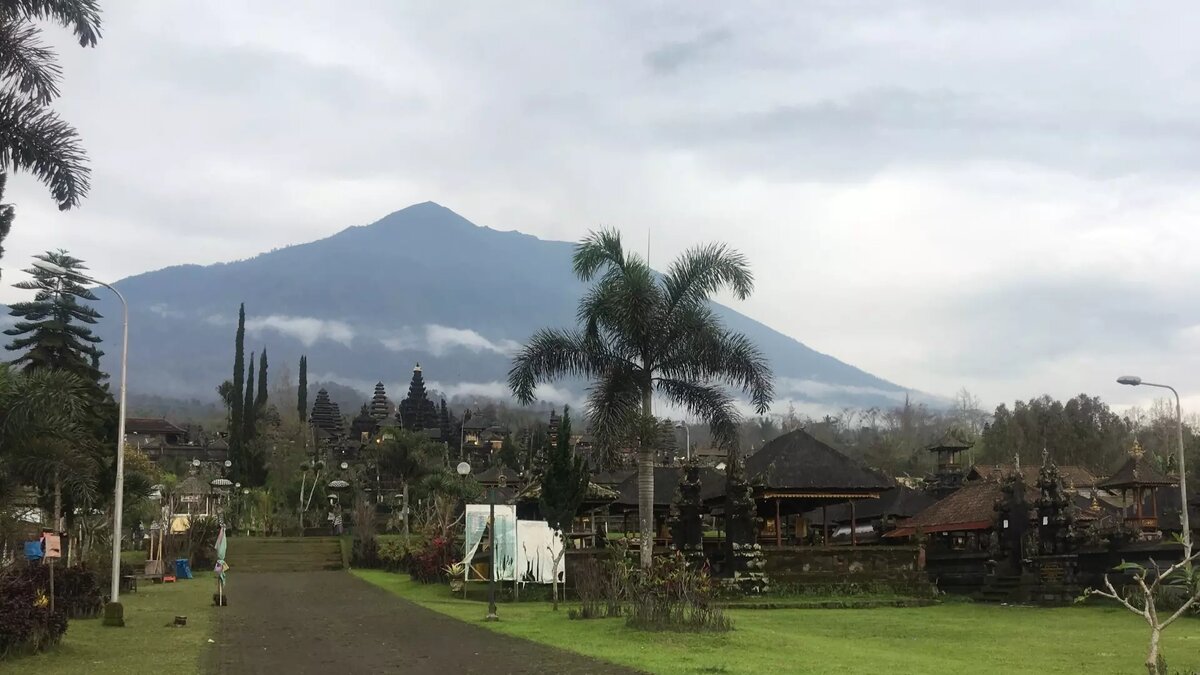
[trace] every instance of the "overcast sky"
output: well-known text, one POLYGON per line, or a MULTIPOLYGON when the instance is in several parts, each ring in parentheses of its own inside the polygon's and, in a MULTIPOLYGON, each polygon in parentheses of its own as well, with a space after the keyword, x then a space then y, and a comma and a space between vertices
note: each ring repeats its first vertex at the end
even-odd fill
POLYGON ((59 28, 48 33, 61 54, 66 77, 57 109, 79 128, 92 159, 94 189, 81 209, 59 214, 42 185, 18 176, 7 195, 19 212, 5 255, 2 302, 22 297, 9 286, 31 254, 60 246, 87 260, 98 276, 117 278, 173 264, 225 261, 333 234, 416 202, 434 200, 483 225, 571 241, 600 224, 619 227, 661 266, 688 245, 719 238, 747 253, 758 279, 757 293, 738 308, 820 350, 903 385, 948 396, 964 386, 990 404, 1047 393, 1064 398, 1084 390, 1119 404, 1146 400, 1151 392, 1119 387, 1112 380, 1127 371, 1175 383, 1200 408, 1200 191, 1199 7, 1193 3, 905 2, 704 3, 430 2, 178 2, 104 1, 104 38, 96 49, 82 50, 59 28))

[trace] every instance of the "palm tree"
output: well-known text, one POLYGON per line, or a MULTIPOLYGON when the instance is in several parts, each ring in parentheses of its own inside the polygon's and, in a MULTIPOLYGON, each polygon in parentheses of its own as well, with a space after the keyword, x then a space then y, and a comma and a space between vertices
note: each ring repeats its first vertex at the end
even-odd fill
POLYGON ((406 539, 409 535, 409 517, 410 487, 416 482, 433 471, 434 458, 438 447, 425 437, 406 430, 387 432, 376 449, 377 455, 376 461, 380 472, 384 476, 398 480, 401 484, 403 533, 406 539))
POLYGON ((48 186, 54 199, 63 210, 77 206, 89 190, 89 172, 76 130, 48 107, 59 94, 58 84, 62 72, 53 51, 41 42, 42 22, 54 22, 72 30, 81 46, 92 47, 99 41, 100 16, 97 0, 9 0, 0 4, 0 114, 0 173, 13 170, 30 172, 48 186))
POLYGON ((21 374, 4 367, 0 383, 0 473, 16 483, 37 487, 43 495, 52 496, 54 527, 62 529, 63 496, 71 503, 86 503, 95 498, 101 463, 95 440, 91 407, 93 392, 87 381, 71 373, 54 370, 43 370, 21 374))
POLYGON ((544 329, 533 335, 513 361, 508 385, 522 404, 534 402, 536 385, 570 376, 590 379, 588 414, 591 429, 601 446, 610 450, 632 441, 638 449, 639 516, 642 567, 651 565, 653 533, 653 468, 656 428, 652 419, 652 402, 655 395, 708 423, 717 442, 733 446, 740 417, 727 387, 742 389, 759 415, 765 413, 773 396, 772 376, 765 358, 746 336, 726 330, 709 303, 710 295, 726 289, 742 300, 752 293, 753 279, 744 256, 720 243, 690 248, 672 263, 665 275, 658 275, 642 257, 624 251, 618 232, 609 230, 592 233, 576 246, 573 259, 575 273, 584 282, 596 282, 579 303, 577 329, 544 329))

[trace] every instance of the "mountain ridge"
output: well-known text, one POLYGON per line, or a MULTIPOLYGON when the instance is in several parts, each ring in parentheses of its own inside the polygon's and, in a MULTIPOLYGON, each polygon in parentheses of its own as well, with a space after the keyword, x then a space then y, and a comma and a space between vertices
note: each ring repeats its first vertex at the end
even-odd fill
MULTIPOLYGON (((511 352, 541 326, 574 326, 576 304, 585 287, 573 274, 570 261, 573 244, 479 226, 444 206, 430 201, 399 209, 369 224, 351 226, 323 238, 267 251, 245 259, 206 265, 175 265, 126 277, 115 284, 129 299, 131 314, 130 390, 142 393, 175 396, 212 395, 231 369, 234 322, 239 302, 247 306, 247 352, 267 346, 275 377, 284 363, 292 369, 301 352, 309 354, 310 376, 360 386, 382 380, 392 388, 406 382, 413 363, 421 361, 429 378, 447 395, 501 395, 511 352)), ((713 303, 729 328, 749 335, 768 357, 778 379, 779 400, 828 407, 893 403, 905 395, 906 389, 816 350, 727 306, 713 303)), ((120 333, 114 321, 103 321, 97 331, 110 346, 120 333)), ((119 316, 115 300, 103 299, 97 308, 108 316, 119 316)), ((580 383, 547 391, 578 399, 580 383)), ((103 366, 111 368, 114 349, 109 348, 103 366)))

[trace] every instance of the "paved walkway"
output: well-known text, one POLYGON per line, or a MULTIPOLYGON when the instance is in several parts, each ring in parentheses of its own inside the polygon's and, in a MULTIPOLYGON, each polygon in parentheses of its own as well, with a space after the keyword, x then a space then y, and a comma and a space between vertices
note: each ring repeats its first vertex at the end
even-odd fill
POLYGON ((272 675, 297 675, 310 673, 429 673, 494 675, 528 673, 627 675, 633 671, 495 632, 438 614, 397 597, 344 572, 301 572, 276 574, 245 574, 232 578, 230 605, 220 610, 216 649, 210 655, 211 670, 224 674, 268 673, 272 675))

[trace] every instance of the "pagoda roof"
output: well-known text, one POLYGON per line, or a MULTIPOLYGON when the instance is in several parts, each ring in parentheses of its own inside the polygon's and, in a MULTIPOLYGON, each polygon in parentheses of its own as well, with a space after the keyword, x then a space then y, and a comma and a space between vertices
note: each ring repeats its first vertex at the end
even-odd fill
POLYGON ((1134 453, 1129 456, 1122 465, 1112 476, 1100 483, 1099 487, 1106 489, 1124 489, 1136 487, 1157 487, 1177 485, 1179 480, 1163 474, 1154 464, 1150 456, 1135 449, 1134 453))
POLYGON ((926 448, 929 452, 950 451, 957 452, 964 451, 971 448, 974 444, 958 438, 955 434, 948 432, 932 444, 926 448))
POLYGON ((876 494, 894 487, 893 480, 862 465, 802 430, 795 430, 775 438, 745 460, 745 472, 751 485, 768 490, 786 490, 801 491, 809 495, 816 493, 850 493, 876 494))

